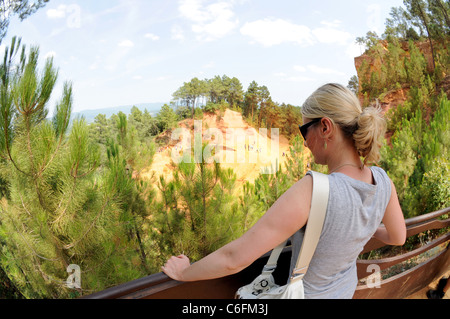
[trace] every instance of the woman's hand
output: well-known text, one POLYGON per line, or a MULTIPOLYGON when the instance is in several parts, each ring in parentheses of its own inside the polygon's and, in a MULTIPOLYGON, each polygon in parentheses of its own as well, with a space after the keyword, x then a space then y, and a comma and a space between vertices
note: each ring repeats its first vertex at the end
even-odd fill
POLYGON ((162 268, 162 270, 166 275, 175 280, 179 281, 183 281, 183 273, 189 266, 190 268, 190 262, 189 258, 184 255, 181 255, 177 257, 171 257, 162 268))

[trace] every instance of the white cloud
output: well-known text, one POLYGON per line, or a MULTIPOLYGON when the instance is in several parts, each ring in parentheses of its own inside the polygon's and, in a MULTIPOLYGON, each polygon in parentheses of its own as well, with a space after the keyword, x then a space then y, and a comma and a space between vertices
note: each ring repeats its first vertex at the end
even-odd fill
POLYGON ((340 20, 334 20, 332 21, 321 21, 321 23, 325 27, 315 28, 312 32, 319 42, 327 44, 335 44, 346 45, 350 43, 355 37, 348 32, 340 30, 339 29, 341 22, 340 20))
POLYGON ((286 20, 280 19, 271 19, 267 18, 265 19, 247 23, 241 28, 241 33, 252 38, 254 42, 256 42, 268 47, 285 43, 295 43, 306 46, 318 43, 327 44, 348 45, 353 42, 354 37, 351 33, 339 29, 341 20, 325 21, 320 22, 324 26, 311 29, 306 26, 292 23, 286 20))
POLYGON ((63 18, 66 16, 66 12, 67 6, 65 5, 60 5, 55 9, 51 9, 47 10, 47 17, 51 19, 58 19, 63 18))
POLYGON ((121 42, 118 45, 118 46, 128 48, 134 47, 134 43, 130 40, 125 40, 121 42))
POLYGON ((160 37, 152 33, 148 33, 144 35, 144 37, 150 39, 154 41, 156 41, 160 39, 160 37))
POLYGON ((232 9, 234 3, 230 2, 221 1, 208 5, 204 5, 204 0, 182 0, 178 9, 182 17, 183 17, 193 23, 191 28, 193 32, 197 34, 197 39, 202 40, 209 41, 221 38, 233 31, 239 24, 232 9))
POLYGON ((207 12, 203 11, 202 10, 202 2, 204 1, 198 0, 181 0, 180 4, 178 9, 182 16, 194 22, 198 23, 202 23, 208 21, 208 16, 207 12))
POLYGON ((248 23, 245 24, 240 30, 242 34, 251 37, 256 42, 268 47, 290 42, 302 45, 310 45, 314 43, 311 31, 308 27, 301 25, 291 23, 291 22, 280 19, 264 19, 248 23))

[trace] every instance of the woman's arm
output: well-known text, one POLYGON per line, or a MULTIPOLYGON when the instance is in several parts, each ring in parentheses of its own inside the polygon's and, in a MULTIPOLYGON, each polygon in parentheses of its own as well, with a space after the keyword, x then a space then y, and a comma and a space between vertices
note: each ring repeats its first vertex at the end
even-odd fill
POLYGON ((311 204, 313 180, 311 176, 307 175, 283 195, 279 199, 255 225, 241 237, 216 251, 199 261, 191 265, 188 258, 185 256, 172 257, 162 268, 163 272, 173 279, 180 281, 194 281, 214 279, 223 277, 237 273, 249 266, 257 259, 290 237, 306 224, 309 214, 311 204))
POLYGON ((398 198, 397 192, 395 186, 391 180, 392 193, 391 191, 391 198, 386 210, 383 220, 384 227, 380 227, 376 232, 373 237, 389 245, 396 245, 401 246, 405 244, 406 238, 406 227, 404 218, 400 204, 398 198))

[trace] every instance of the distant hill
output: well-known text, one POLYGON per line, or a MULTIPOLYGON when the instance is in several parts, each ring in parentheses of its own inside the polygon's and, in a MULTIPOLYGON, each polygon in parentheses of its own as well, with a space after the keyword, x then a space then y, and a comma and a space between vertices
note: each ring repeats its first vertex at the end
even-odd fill
POLYGON ((158 102, 156 103, 144 103, 132 105, 122 106, 100 109, 89 110, 85 110, 78 112, 74 112, 72 115, 72 119, 80 117, 84 117, 87 123, 92 123, 97 115, 102 114, 106 115, 106 118, 110 118, 114 114, 118 114, 120 111, 128 115, 131 113, 131 109, 135 106, 143 112, 146 108, 150 114, 154 116, 158 113, 164 104, 170 104, 166 102, 158 102))

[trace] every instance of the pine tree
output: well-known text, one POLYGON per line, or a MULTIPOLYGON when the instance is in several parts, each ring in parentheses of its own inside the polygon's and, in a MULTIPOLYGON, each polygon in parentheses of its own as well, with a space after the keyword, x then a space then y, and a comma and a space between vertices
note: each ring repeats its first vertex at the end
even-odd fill
POLYGON ((419 26, 425 28, 430 45, 433 61, 433 72, 436 67, 435 58, 435 52, 432 38, 433 38, 430 28, 430 17, 428 11, 428 5, 426 1, 422 0, 404 0, 404 3, 412 19, 419 21, 419 26))
POLYGON ((258 107, 259 100, 258 95, 259 86, 258 85, 255 81, 252 81, 249 86, 246 93, 245 92, 244 107, 244 115, 248 118, 249 118, 251 123, 253 123, 254 119, 254 115, 258 107))
POLYGON ((107 140, 108 138, 108 134, 107 119, 105 114, 98 114, 95 118, 93 123, 91 124, 90 125, 90 138, 100 144, 105 145, 106 145, 107 140))
POLYGON ((382 150, 382 160, 380 164, 387 172, 396 187, 400 202, 404 211, 405 216, 412 217, 410 216, 405 203, 409 186, 409 180, 415 169, 418 160, 417 155, 417 140, 414 139, 413 133, 413 129, 407 120, 403 121, 403 122, 400 130, 396 132, 392 139, 392 149, 386 143, 382 150))
POLYGON ((301 136, 297 135, 292 141, 292 145, 290 148, 289 154, 286 154, 287 160, 285 166, 286 173, 293 184, 303 178, 307 171, 307 156, 303 141, 301 136))
POLYGON ((66 298, 92 292, 140 277, 145 273, 134 239, 130 238, 126 228, 128 221, 123 217, 123 196, 129 189, 130 179, 126 172, 126 166, 117 153, 109 159, 108 165, 101 166, 98 146, 89 137, 88 127, 83 119, 74 121, 69 129, 73 97, 71 83, 65 82, 62 98, 58 102, 53 120, 45 119, 48 112, 48 102, 56 82, 58 73, 54 67, 52 59, 48 59, 42 72, 38 70, 39 49, 30 48, 28 56, 23 49, 19 63, 14 62, 20 47, 20 41, 14 39, 1 67, 1 118, 0 153, 3 159, 2 171, 9 184, 10 198, 0 203, 0 241, 2 245, 1 266, 26 298, 66 298), (81 268, 82 286, 75 291, 67 286, 66 280, 69 276, 68 265, 77 265, 81 268))
POLYGON ((174 128, 176 126, 178 118, 176 114, 173 110, 169 105, 165 104, 161 109, 156 118, 158 123, 159 129, 162 132, 166 130, 174 128))
POLYGON ((150 214, 147 203, 153 201, 155 195, 151 187, 145 182, 139 179, 141 171, 147 167, 151 166, 155 152, 155 146, 153 142, 147 140, 141 141, 134 126, 129 127, 129 122, 125 114, 119 112, 117 119, 117 123, 118 134, 116 140, 109 140, 107 149, 108 161, 108 166, 116 161, 124 171, 124 180, 123 187, 118 188, 117 197, 121 197, 123 215, 122 213, 121 219, 125 221, 126 231, 129 235, 129 239, 134 241, 138 244, 142 265, 148 273, 150 269, 146 255, 146 249, 144 241, 144 229, 147 223, 147 219, 150 214), (136 180, 132 178, 136 174, 136 180))
POLYGON ((408 78, 408 82, 412 86, 417 87, 421 87, 425 80, 426 65, 426 61, 423 55, 416 46, 413 41, 409 41, 409 50, 410 56, 405 61, 405 65, 408 78))
POLYGON ((432 17, 434 21, 440 21, 433 23, 439 25, 441 30, 442 30, 440 36, 447 34, 448 36, 450 29, 450 4, 448 1, 438 0, 428 0, 428 5, 432 14, 433 12, 432 17))
POLYGON ((398 84, 405 83, 406 79, 406 73, 403 56, 406 55, 404 51, 401 47, 400 42, 396 39, 392 39, 388 44, 388 51, 389 53, 387 57, 387 68, 388 66, 387 75, 387 86, 390 88, 394 88, 398 84))
MULTIPOLYGON (((194 260, 198 260, 236 238, 242 234, 242 214, 239 210, 235 192, 236 176, 232 170, 223 170, 218 162, 210 163, 208 159, 202 158, 195 161, 182 161, 174 171, 174 181, 168 182, 161 176, 159 180, 159 187, 162 197, 153 216, 157 222, 153 238, 158 244, 163 259, 175 254, 185 253, 194 260)), ((207 146, 203 145, 202 152, 207 146)))
POLYGON ((241 83, 236 77, 230 78, 224 76, 222 80, 224 88, 224 90, 222 91, 225 96, 227 101, 231 108, 234 108, 242 102, 244 93, 243 88, 241 83))

